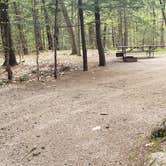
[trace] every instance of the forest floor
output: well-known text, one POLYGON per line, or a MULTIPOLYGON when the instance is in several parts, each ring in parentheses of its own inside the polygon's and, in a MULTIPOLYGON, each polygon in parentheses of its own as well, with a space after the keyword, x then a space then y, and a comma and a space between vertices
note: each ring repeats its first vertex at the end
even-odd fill
MULTIPOLYGON (((132 63, 125 63, 113 56, 107 56, 107 67, 97 67, 98 58, 96 51, 89 52, 90 67, 88 72, 84 72, 80 71, 81 57, 77 57, 71 63, 72 56, 62 56, 63 61, 67 61, 64 63, 70 63, 74 66, 74 70, 62 73, 58 80, 53 80, 49 76, 50 80, 37 82, 35 81, 16 83, 6 86, 0 87, 0 165, 3 166, 96 166, 142 166, 145 155, 144 149, 152 128, 159 122, 166 117, 166 74, 166 54, 156 54, 155 58, 147 59, 141 58, 138 62, 132 63)), ((31 56, 25 58, 25 64, 13 68, 15 76, 25 66, 32 69, 35 67, 28 64, 31 60, 31 56)), ((52 59, 52 57, 44 56, 45 60, 43 63, 52 59)), ((0 70, 3 74, 3 69, 0 70)), ((5 77, 5 75, 0 76, 5 77)))

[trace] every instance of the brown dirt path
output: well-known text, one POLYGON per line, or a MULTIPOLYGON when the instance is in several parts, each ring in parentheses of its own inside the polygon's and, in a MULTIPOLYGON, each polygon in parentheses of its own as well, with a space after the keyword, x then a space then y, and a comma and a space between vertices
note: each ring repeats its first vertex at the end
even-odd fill
POLYGON ((165 73, 166 69, 166 57, 158 54, 157 58, 140 60, 136 63, 122 63, 113 58, 110 63, 110 58, 107 59, 108 63, 106 68, 91 67, 90 72, 84 73, 79 71, 66 74, 57 81, 53 81, 46 83, 30 83, 23 85, 13 85, 0 89, 0 165, 3 166, 89 166, 113 166, 142 165, 141 161, 130 157, 135 153, 134 149, 147 137, 152 127, 159 121, 166 117, 166 77, 165 73), (101 126, 101 129, 93 131, 93 127, 101 126))

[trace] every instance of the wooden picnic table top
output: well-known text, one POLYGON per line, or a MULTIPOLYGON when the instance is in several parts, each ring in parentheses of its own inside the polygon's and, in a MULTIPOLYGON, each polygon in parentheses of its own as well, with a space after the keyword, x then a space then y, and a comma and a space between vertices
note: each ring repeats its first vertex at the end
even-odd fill
POLYGON ((153 48, 162 47, 166 47, 166 46, 158 45, 144 45, 140 46, 118 46, 118 48, 153 48))
POLYGON ((133 49, 142 49, 146 48, 147 49, 143 51, 146 52, 149 57, 154 56, 154 54, 155 50, 159 47, 166 47, 166 46, 158 45, 142 45, 140 46, 118 46, 118 49, 121 49, 123 54, 123 57, 126 57, 127 55, 127 53, 129 53, 133 51, 135 50, 133 49))

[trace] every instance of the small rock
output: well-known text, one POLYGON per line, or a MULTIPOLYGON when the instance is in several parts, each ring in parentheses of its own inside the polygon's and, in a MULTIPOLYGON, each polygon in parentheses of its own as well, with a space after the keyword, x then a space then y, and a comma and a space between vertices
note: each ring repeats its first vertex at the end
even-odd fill
POLYGON ((2 126, 1 130, 5 130, 7 128, 3 127, 2 126))
POLYGON ((32 157, 36 157, 40 155, 41 153, 42 152, 38 152, 31 154, 34 156, 32 157))
POLYGON ((41 147, 42 150, 46 150, 45 149, 44 145, 43 147, 41 147))
POLYGON ((154 145, 153 141, 152 143, 149 143, 144 146, 148 147, 153 147, 154 145))
POLYGON ((66 73, 62 72, 60 74, 61 76, 65 74, 66 73))
POLYGON ((154 138, 161 138, 166 136, 166 119, 163 120, 163 121, 156 126, 156 129, 155 127, 151 133, 151 137, 154 138))
POLYGON ((101 126, 97 126, 93 128, 92 131, 94 131, 101 130, 101 126))
POLYGON ((105 128, 108 129, 110 128, 108 124, 105 128))
POLYGON ((70 67, 68 66, 62 66, 61 71, 70 71, 70 67))
POLYGON ((162 152, 158 152, 156 153, 152 153, 149 158, 148 161, 143 165, 146 166, 166 166, 166 153, 162 152))
POLYGON ((105 116, 109 114, 106 113, 102 113, 99 115, 105 116))
POLYGON ((122 120, 125 122, 128 120, 125 118, 122 120))

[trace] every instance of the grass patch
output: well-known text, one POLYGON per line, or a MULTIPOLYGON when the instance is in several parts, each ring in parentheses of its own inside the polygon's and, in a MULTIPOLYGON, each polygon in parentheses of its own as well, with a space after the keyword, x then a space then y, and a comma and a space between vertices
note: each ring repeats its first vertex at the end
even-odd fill
POLYGON ((154 153, 158 151, 159 151, 161 143, 162 142, 158 139, 155 139, 151 140, 150 144, 153 146, 148 147, 147 153, 148 157, 151 153, 154 153))
POLYGON ((0 87, 3 87, 8 84, 8 80, 0 80, 0 87))
POLYGON ((164 151, 163 146, 164 143, 165 145, 166 141, 166 119, 164 119, 161 123, 157 125, 157 127, 153 129, 151 133, 149 142, 151 142, 145 146, 147 147, 146 153, 147 155, 151 155, 149 154, 161 151, 164 151))
POLYGON ((157 47, 156 52, 161 53, 166 53, 166 48, 158 48, 157 47))
POLYGON ((160 123, 162 124, 160 124, 153 130, 152 130, 151 134, 151 138, 162 138, 166 137, 166 119, 165 119, 160 123))
POLYGON ((15 80, 21 83, 22 82, 28 81, 29 79, 27 75, 24 75, 19 77, 15 80))

